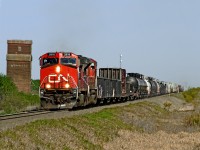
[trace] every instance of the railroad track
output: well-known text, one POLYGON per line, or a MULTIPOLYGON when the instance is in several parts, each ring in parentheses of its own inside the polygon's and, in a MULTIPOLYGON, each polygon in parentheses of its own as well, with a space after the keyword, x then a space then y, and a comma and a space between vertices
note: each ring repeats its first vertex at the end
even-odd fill
POLYGON ((44 114, 52 113, 52 111, 39 110, 37 111, 31 111, 18 113, 5 115, 0 115, 0 121, 3 120, 9 120, 19 118, 27 117, 31 116, 35 116, 39 115, 44 114))
MULTIPOLYGON (((61 110, 51 111, 43 110, 39 110, 29 111, 23 112, 12 114, 0 115, 0 121, 4 121, 17 119, 20 118, 24 118, 32 116, 38 116, 40 115, 53 113, 65 111, 66 113, 66 109, 59 109, 61 110)), ((85 108, 79 107, 72 110, 75 112, 80 110, 89 109, 87 110, 94 108, 94 107, 89 106, 87 107, 83 107, 85 108)), ((110 104, 112 103, 108 103, 104 104, 102 103, 97 106, 100 107, 111 106, 110 104)), ((118 102, 118 101, 112 104, 113 108, 115 106, 114 104, 118 105, 116 104, 129 103, 127 102, 118 102)), ((134 101, 130 101, 131 104, 134 101)))

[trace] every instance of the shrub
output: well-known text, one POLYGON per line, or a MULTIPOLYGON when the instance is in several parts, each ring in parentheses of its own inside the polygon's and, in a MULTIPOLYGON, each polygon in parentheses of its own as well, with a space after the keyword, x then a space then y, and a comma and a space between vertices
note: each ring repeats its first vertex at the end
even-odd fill
POLYGON ((190 116, 185 119, 186 125, 191 126, 200 126, 200 114, 199 113, 195 113, 197 114, 194 114, 190 116))
POLYGON ((6 113, 11 113, 18 112, 24 110, 25 110, 26 107, 30 105, 38 105, 39 103, 39 99, 38 95, 26 94, 22 92, 18 92, 17 88, 10 78, 2 74, 0 74, 0 110, 3 110, 5 114, 6 113))
POLYGON ((38 95, 40 83, 40 80, 38 79, 36 80, 32 80, 31 83, 31 89, 33 94, 37 94, 38 95))
POLYGON ((192 102, 197 99, 199 98, 200 88, 192 88, 182 93, 184 98, 187 102, 192 102))
POLYGON ((164 109, 169 110, 172 104, 170 101, 168 101, 164 102, 163 106, 164 104, 164 109))
POLYGON ((4 75, 0 74, 0 91, 1 97, 3 95, 7 95, 13 92, 16 92, 17 91, 17 87, 15 85, 11 80, 11 79, 4 75))

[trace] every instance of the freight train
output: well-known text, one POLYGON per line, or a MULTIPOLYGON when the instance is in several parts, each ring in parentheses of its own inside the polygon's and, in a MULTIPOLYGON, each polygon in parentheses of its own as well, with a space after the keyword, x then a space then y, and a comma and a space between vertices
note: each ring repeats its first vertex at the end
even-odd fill
POLYGON ((132 100, 161 95, 169 93, 174 93, 179 92, 183 90, 182 86, 175 84, 176 83, 161 82, 156 79, 152 77, 145 77, 144 75, 137 73, 127 73, 126 69, 120 68, 99 68, 99 75, 97 75, 97 62, 93 59, 79 55, 77 55, 71 52, 50 52, 44 54, 39 58, 40 64, 40 85, 39 92, 41 103, 41 107, 45 109, 70 108, 70 109, 76 107, 104 103, 122 101, 132 100))

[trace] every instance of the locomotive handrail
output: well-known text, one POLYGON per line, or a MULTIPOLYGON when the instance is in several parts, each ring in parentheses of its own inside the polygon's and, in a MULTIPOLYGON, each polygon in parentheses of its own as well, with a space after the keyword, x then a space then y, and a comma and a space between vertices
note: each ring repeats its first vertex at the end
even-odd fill
POLYGON ((69 76, 70 80, 71 78, 73 83, 76 87, 77 89, 78 87, 78 86, 75 81, 73 77, 71 76, 69 76))
POLYGON ((88 89, 87 88, 88 92, 87 90, 88 96, 90 94, 89 89, 89 85, 82 76, 81 78, 85 83, 86 84, 88 89))
POLYGON ((47 77, 48 76, 46 76, 41 83, 39 87, 39 97, 41 97, 40 89, 44 81, 47 77))
POLYGON ((88 84, 82 76, 81 78, 85 83, 88 87, 89 85, 88 84))
POLYGON ((75 81, 73 77, 71 76, 69 76, 70 80, 71 78, 74 85, 75 85, 77 90, 76 94, 76 98, 78 98, 78 86, 75 81))
POLYGON ((40 87, 41 87, 44 81, 47 77, 47 75, 42 81, 40 85, 40 87))

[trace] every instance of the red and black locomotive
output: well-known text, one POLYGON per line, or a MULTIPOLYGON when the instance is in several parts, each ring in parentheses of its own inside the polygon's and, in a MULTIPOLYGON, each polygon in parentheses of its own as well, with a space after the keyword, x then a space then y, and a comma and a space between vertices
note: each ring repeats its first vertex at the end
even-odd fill
POLYGON ((40 92, 41 106, 45 108, 55 108, 64 107, 71 108, 75 106, 79 106, 91 104, 96 103, 97 97, 97 63, 95 60, 85 57, 69 52, 55 52, 51 53, 46 53, 40 57, 40 92))

